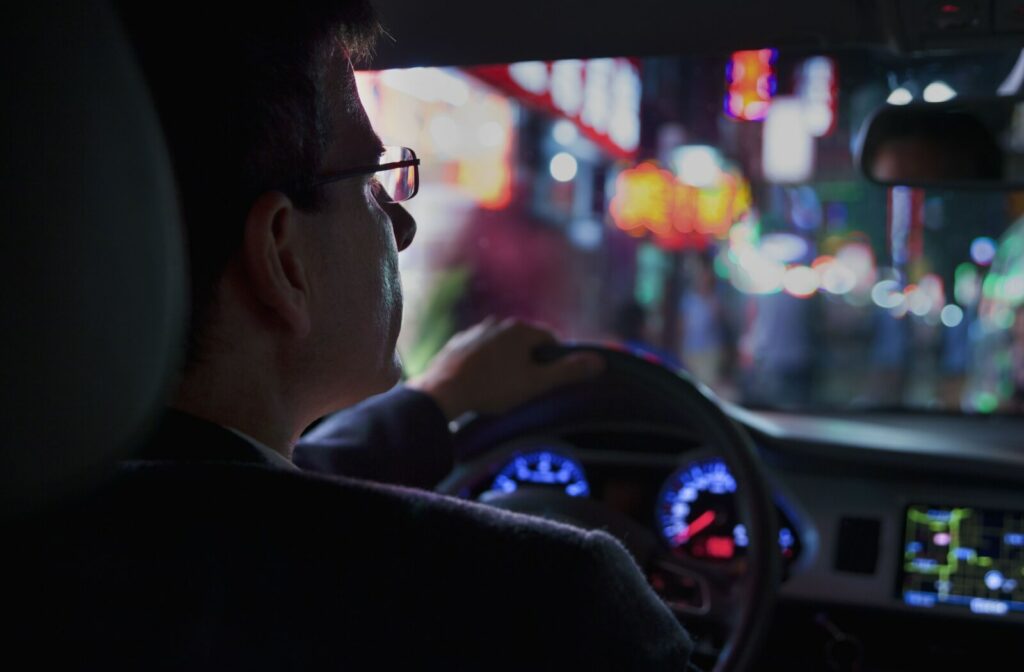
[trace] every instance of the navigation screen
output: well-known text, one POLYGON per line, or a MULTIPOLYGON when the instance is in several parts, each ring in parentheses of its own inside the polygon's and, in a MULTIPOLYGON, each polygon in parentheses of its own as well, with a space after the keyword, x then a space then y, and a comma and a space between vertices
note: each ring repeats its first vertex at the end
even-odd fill
POLYGON ((911 505, 907 511, 902 586, 904 603, 918 607, 933 607, 939 605, 959 606, 979 614, 1004 615, 1010 612, 1024 612, 1024 512, 1011 512, 992 509, 946 507, 911 505))

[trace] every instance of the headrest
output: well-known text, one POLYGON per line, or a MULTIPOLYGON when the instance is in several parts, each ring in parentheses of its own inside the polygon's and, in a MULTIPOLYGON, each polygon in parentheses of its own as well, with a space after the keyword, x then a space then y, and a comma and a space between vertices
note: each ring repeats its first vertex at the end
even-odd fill
POLYGON ((182 233, 168 154, 139 69, 112 10, 102 1, 64 2, 13 2, 0 25, 0 81, 4 93, 0 121, 0 215, 3 219, 2 346, 0 350, 0 510, 8 512, 53 501, 89 484, 108 465, 139 441, 161 407, 183 350, 186 291, 182 233))

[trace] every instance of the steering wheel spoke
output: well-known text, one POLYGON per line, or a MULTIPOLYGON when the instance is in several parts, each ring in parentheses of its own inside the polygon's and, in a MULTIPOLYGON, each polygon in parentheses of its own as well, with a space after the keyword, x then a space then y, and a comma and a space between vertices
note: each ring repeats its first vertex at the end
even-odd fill
POLYGON ((700 619, 729 628, 733 626, 745 592, 739 589, 742 581, 742 568, 736 563, 718 565, 710 563, 689 561, 663 555, 653 561, 649 576, 653 588, 672 610, 684 621, 700 619))

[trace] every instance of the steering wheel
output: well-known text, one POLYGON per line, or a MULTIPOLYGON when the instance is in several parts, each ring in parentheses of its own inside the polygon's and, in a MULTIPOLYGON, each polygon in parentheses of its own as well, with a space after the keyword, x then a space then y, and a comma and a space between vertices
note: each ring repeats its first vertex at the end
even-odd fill
MULTIPOLYGON (((557 490, 521 489, 487 499, 490 505, 522 513, 542 516, 589 529, 602 529, 621 539, 647 576, 659 576, 653 587, 681 617, 705 619, 726 626, 728 633, 714 672, 732 672, 749 669, 759 650, 770 619, 781 576, 781 568, 775 507, 760 458, 747 432, 723 411, 711 392, 684 372, 673 372, 656 363, 622 351, 592 345, 552 346, 537 351, 539 361, 549 361, 573 352, 598 352, 606 361, 606 372, 594 381, 562 389, 502 416, 476 418, 455 430, 456 453, 463 462, 480 456, 520 435, 552 427, 568 419, 598 421, 605 418, 609 406, 598 399, 612 389, 617 399, 660 399, 663 419, 676 425, 690 427, 728 463, 737 484, 736 500, 739 517, 745 522, 749 539, 744 571, 738 573, 735 567, 684 559, 669 553, 651 530, 597 501, 569 496, 557 490)), ((459 488, 458 479, 447 479, 437 489, 446 494, 456 494, 459 488)), ((638 416, 643 412, 638 405, 634 410, 638 416)), ((621 402, 615 408, 621 414, 621 402)))

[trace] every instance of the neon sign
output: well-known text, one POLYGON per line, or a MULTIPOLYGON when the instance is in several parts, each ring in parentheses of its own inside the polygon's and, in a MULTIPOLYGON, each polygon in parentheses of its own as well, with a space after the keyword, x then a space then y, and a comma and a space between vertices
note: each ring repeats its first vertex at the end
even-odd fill
POLYGON ((796 89, 798 95, 804 102, 804 122, 807 130, 813 137, 825 137, 835 130, 837 113, 838 93, 838 77, 835 61, 831 58, 823 56, 815 56, 805 61, 799 71, 796 89))
POLYGON ((509 65, 483 66, 466 69, 469 73, 515 98, 572 121, 582 134, 617 158, 632 159, 639 145, 641 82, 638 62, 625 58, 523 62, 509 65))
POLYGON ((726 81, 727 87, 724 104, 725 113, 732 118, 747 121, 760 121, 765 119, 777 86, 775 67, 778 52, 774 49, 763 49, 759 50, 741 51, 733 53, 726 67, 726 81))
POLYGON ((632 236, 639 237, 652 236, 661 248, 673 251, 685 249, 706 249, 712 240, 726 238, 733 223, 745 214, 751 207, 750 186, 743 178, 724 172, 718 185, 702 189, 680 182, 674 175, 651 161, 631 169, 623 170, 616 181, 615 194, 610 205, 610 215, 616 227, 632 236))
POLYGON ((617 177, 615 194, 610 205, 610 212, 613 220, 618 228, 633 236, 642 237, 649 232, 658 237, 668 236, 672 231, 672 216, 673 188, 676 182, 672 173, 662 169, 653 163, 645 163, 635 168, 625 170, 617 177))

